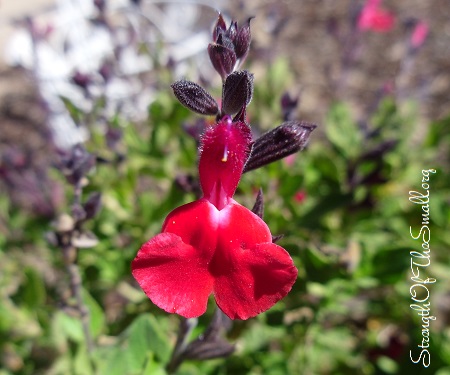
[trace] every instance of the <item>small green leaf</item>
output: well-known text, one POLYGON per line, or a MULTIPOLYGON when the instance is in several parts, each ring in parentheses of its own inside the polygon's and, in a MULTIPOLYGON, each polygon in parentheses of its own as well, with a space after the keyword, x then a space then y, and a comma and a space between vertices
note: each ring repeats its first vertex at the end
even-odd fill
POLYGON ((80 343, 84 341, 84 336, 81 322, 78 318, 72 317, 61 311, 56 311, 53 321, 53 332, 54 340, 60 345, 64 345, 65 341, 69 339, 75 342, 80 343))
POLYGON ((97 337, 103 331, 105 324, 105 317, 104 312, 100 305, 96 301, 86 290, 83 290, 83 299, 89 312, 89 322, 90 330, 92 337, 97 337))
POLYGON ((46 296, 46 292, 44 282, 41 276, 33 269, 27 268, 25 271, 26 282, 25 282, 23 294, 23 301, 30 309, 34 309, 44 304, 46 296))
POLYGON ((167 333, 163 331, 160 324, 153 315, 145 314, 136 318, 128 330, 129 338, 129 349, 136 362, 144 364, 144 362, 148 355, 148 351, 155 353, 157 359, 164 363, 168 361, 171 351, 171 347, 168 341, 167 333))
POLYGON ((345 104, 339 103, 333 106, 330 111, 326 123, 326 133, 330 141, 345 158, 352 160, 356 158, 361 151, 363 146, 362 143, 362 136, 357 124, 352 118, 349 108, 345 104))

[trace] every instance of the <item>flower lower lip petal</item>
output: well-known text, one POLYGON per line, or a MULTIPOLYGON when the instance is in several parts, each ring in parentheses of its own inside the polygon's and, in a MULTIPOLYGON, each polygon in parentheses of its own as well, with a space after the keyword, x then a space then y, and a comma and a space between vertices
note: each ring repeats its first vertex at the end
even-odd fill
POLYGON ((172 233, 160 233, 142 246, 132 264, 132 274, 146 294, 157 306, 170 313, 176 313, 187 318, 197 317, 203 314, 206 310, 208 297, 212 290, 213 280, 206 268, 206 264, 199 259, 197 252, 192 246, 184 243, 180 237, 172 233))
POLYGON ((249 210, 233 200, 225 209, 220 212, 220 219, 217 249, 211 262, 210 271, 214 278, 214 294, 218 305, 226 315, 233 319, 247 319, 255 316, 271 307, 289 292, 297 276, 297 271, 289 254, 281 247, 272 243, 270 231, 264 221, 249 210))
POLYGON ((245 320, 255 316, 269 309, 289 292, 297 277, 298 272, 294 265, 290 256, 283 248, 272 243, 263 243, 233 256, 222 259, 222 275, 216 276, 214 284, 214 293, 217 304, 226 315, 233 319, 240 319, 245 320))

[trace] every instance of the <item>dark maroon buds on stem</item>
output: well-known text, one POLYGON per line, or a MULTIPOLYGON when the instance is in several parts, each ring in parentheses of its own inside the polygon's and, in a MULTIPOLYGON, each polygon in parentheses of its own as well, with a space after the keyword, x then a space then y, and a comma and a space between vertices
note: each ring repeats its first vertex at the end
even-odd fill
POLYGON ((217 18, 216 24, 213 31, 213 41, 217 41, 217 40, 219 36, 220 35, 226 32, 226 28, 227 28, 226 24, 221 14, 219 12, 218 20, 217 18))
POLYGON ((305 147, 309 139, 311 133, 317 126, 308 122, 288 121, 264 134, 254 142, 251 155, 247 163, 244 168, 244 172, 250 171, 285 157, 301 150, 305 147))
POLYGON ((242 63, 248 55, 251 39, 250 22, 253 17, 248 19, 246 24, 240 28, 238 28, 234 41, 236 57, 242 63))
POLYGON ((83 205, 83 207, 85 214, 85 220, 91 219, 91 218, 95 217, 100 210, 101 208, 101 193, 99 192, 92 192, 88 197, 86 201, 83 205))
MULTIPOLYGON (((168 214, 159 233, 142 245, 132 263, 132 274, 152 302, 165 311, 178 314, 186 318, 195 318, 205 313, 211 293, 219 309, 209 329, 198 339, 186 346, 184 340, 191 328, 188 323, 182 325, 174 353, 168 369, 175 370, 184 358, 203 359, 229 356, 234 349, 220 334, 228 319, 249 319, 269 309, 288 294, 298 277, 298 272, 288 252, 274 243, 282 237, 272 235, 269 228, 262 218, 264 209, 262 190, 258 195, 252 211, 241 205, 233 198, 243 172, 251 170, 287 156, 304 148, 315 125, 304 122, 288 121, 252 142, 252 135, 245 111, 253 96, 253 75, 245 70, 235 71, 238 65, 247 55, 250 43, 250 20, 241 28, 234 20, 228 27, 220 14, 213 31, 213 42, 209 45, 208 50, 212 63, 222 78, 222 103, 220 108, 210 94, 195 83, 183 80, 172 84, 174 94, 183 105, 195 112, 206 115, 215 115, 215 123, 205 127, 204 121, 188 131, 199 140, 199 179, 201 191, 197 200, 174 209, 168 214), (204 130, 199 138, 199 129, 204 130)), ((199 191, 197 185, 192 186, 188 177, 178 179, 178 184, 185 190, 199 191)), ((291 114, 297 104, 297 100, 289 99, 286 106, 291 114)))
POLYGON ((172 84, 171 86, 175 95, 182 105, 195 112, 204 115, 215 115, 218 113, 219 109, 217 102, 214 99, 207 91, 197 84, 193 82, 184 80, 180 80, 172 84))
POLYGON ((218 42, 208 45, 208 53, 213 66, 218 73, 219 73, 223 80, 232 72, 236 63, 236 56, 234 51, 232 48, 224 46, 222 40, 224 39, 220 35, 218 42))
POLYGON ((227 114, 231 115, 235 114, 250 103, 253 93, 253 75, 247 71, 245 70, 231 73, 226 79, 223 86, 222 109, 223 114, 227 114))
POLYGON ((298 106, 299 102, 299 96, 292 96, 287 92, 285 93, 284 93, 281 99, 281 106, 283 118, 284 121, 292 120, 293 119, 295 115, 295 111, 298 106))
POLYGON ((76 144, 78 145, 73 146, 71 150, 61 152, 61 160, 59 166, 62 172, 66 177, 68 182, 74 185, 78 184, 81 180, 95 165, 96 160, 94 155, 88 153, 85 149, 81 144, 76 144))
POLYGON ((222 16, 220 13, 213 31, 213 43, 210 43, 208 47, 208 52, 212 63, 217 72, 220 74, 223 80, 236 69, 237 65, 240 65, 245 59, 248 53, 251 41, 250 24, 251 17, 244 26, 240 27, 237 26, 237 22, 232 21, 228 29, 226 28, 226 24, 222 16))

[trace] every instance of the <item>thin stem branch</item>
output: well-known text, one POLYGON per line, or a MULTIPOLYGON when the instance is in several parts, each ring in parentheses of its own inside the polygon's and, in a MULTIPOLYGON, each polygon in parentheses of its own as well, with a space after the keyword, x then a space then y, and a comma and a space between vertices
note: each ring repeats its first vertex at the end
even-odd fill
POLYGON ((166 368, 167 372, 171 374, 175 372, 184 360, 183 354, 185 349, 187 345, 187 341, 192 330, 196 327, 198 320, 196 319, 185 319, 183 318, 180 323, 177 339, 171 358, 166 368))
MULTIPOLYGON (((94 348, 93 340, 90 331, 90 317, 89 310, 83 301, 82 290, 82 280, 79 268, 76 262, 77 249, 71 245, 63 246, 63 254, 66 266, 66 269, 69 276, 69 281, 71 293, 75 300, 75 307, 79 315, 85 339, 88 357, 91 358, 91 354, 94 348)), ((92 370, 94 367, 92 360, 90 360, 92 370)))

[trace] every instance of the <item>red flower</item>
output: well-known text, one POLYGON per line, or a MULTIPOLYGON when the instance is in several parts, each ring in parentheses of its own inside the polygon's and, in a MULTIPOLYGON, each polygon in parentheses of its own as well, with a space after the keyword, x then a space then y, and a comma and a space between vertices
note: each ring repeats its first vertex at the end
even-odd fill
POLYGON ((359 16, 358 21, 358 28, 361 30, 371 30, 377 32, 383 32, 391 30, 393 28, 395 21, 395 16, 389 12, 385 10, 380 7, 381 0, 367 0, 359 16))
POLYGON ((218 124, 206 130, 201 143, 199 169, 203 198, 177 208, 168 215, 162 227, 162 232, 143 245, 132 263, 132 273, 148 297, 158 306, 168 312, 178 314, 187 318, 198 317, 206 311, 208 297, 212 292, 220 309, 232 319, 247 319, 269 309, 289 292, 297 277, 297 271, 288 253, 281 247, 273 243, 270 231, 264 221, 232 198, 236 189, 250 151, 251 133, 247 125, 241 122, 232 122, 230 116, 225 116, 218 124))

